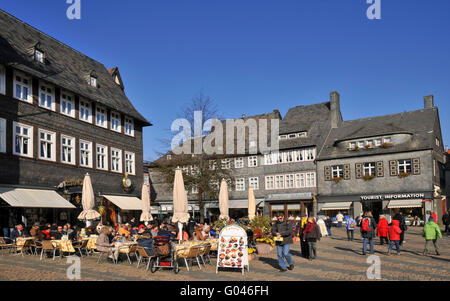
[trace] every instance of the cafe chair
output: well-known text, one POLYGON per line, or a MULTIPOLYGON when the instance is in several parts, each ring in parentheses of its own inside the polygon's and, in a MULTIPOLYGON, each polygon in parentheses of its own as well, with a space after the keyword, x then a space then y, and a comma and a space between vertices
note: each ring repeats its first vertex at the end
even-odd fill
POLYGON ((42 243, 42 248, 40 258, 41 261, 43 257, 44 252, 45 253, 52 253, 53 251, 53 260, 54 260, 56 255, 56 251, 58 248, 54 246, 51 240, 43 240, 42 243))
POLYGON ((83 240, 81 241, 77 241, 73 243, 73 247, 75 250, 75 252, 79 251, 78 252, 80 255, 80 257, 83 257, 82 251, 84 250, 86 254, 86 256, 89 256, 89 250, 87 249, 88 241, 89 240, 83 240))
POLYGON ((41 250, 42 248, 42 242, 37 240, 32 240, 31 245, 32 250, 34 250, 34 255, 39 255, 38 250, 41 250))
MULTIPOLYGON (((194 259, 196 260, 199 268, 201 271, 201 267, 199 259, 200 253, 200 246, 192 246, 187 249, 187 251, 177 253, 177 259, 182 258, 180 259, 184 259, 185 264, 188 271, 189 271, 189 269, 188 260, 191 264, 192 266, 194 259)), ((183 251, 181 250, 180 250, 178 251, 183 251)))
POLYGON ((136 251, 139 256, 138 255, 137 270, 139 267, 141 262, 143 262, 147 261, 146 270, 149 270, 150 265, 153 260, 154 256, 152 256, 148 255, 144 247, 138 246, 136 246, 136 251))
POLYGON ((210 243, 207 243, 201 246, 202 248, 200 252, 199 256, 202 261, 204 266, 206 267, 206 263, 205 259, 208 259, 209 264, 212 265, 211 259, 210 257, 211 247, 212 247, 210 243))
MULTIPOLYGON (((0 237, 0 251, 4 250, 8 250, 10 254, 12 252, 10 251, 14 248, 14 244, 12 243, 6 243, 5 239, 2 237, 0 237)), ((2 252, 1 252, 2 254, 4 253, 2 252)))
POLYGON ((125 248, 121 248, 119 251, 119 253, 126 254, 128 261, 130 264, 131 265, 132 263, 130 257, 131 254, 137 258, 137 244, 133 244, 125 248))
POLYGON ((102 258, 105 253, 108 259, 111 254, 114 265, 115 264, 117 264, 118 259, 114 258, 114 250, 115 249, 111 248, 107 251, 101 251, 97 249, 97 250, 100 254, 98 258, 97 263, 100 263, 101 259, 102 258))

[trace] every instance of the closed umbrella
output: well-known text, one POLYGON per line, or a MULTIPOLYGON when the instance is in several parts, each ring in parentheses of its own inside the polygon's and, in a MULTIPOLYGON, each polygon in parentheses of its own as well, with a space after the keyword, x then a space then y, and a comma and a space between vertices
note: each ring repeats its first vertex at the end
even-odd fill
POLYGON ((229 219, 229 213, 228 202, 229 198, 228 197, 228 193, 227 182, 224 180, 222 180, 220 188, 219 197, 219 204, 220 214, 219 219, 229 219))
POLYGON ((251 220, 255 217, 256 207, 256 202, 254 194, 253 188, 249 188, 248 205, 248 216, 249 220, 251 220))
POLYGON ((95 199, 91 181, 90 174, 86 174, 83 181, 82 198, 82 202, 83 210, 78 217, 79 220, 92 220, 99 219, 101 216, 98 212, 93 209, 95 205, 95 199))
POLYGON ((150 212, 150 202, 149 189, 149 185, 145 184, 143 184, 142 187, 142 193, 141 197, 142 201, 142 212, 140 217, 140 221, 148 222, 153 220, 153 218, 150 212))
POLYGON ((188 212, 188 208, 187 195, 184 185, 182 173, 180 169, 176 169, 175 174, 174 184, 173 191, 173 200, 174 214, 172 218, 172 222, 176 223, 177 222, 183 223, 187 223, 189 219, 190 215, 188 212))

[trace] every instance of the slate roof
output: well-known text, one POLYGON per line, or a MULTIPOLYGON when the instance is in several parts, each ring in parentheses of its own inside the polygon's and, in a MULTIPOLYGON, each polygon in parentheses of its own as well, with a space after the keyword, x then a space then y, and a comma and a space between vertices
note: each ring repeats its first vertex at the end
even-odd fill
POLYGON ((279 145, 280 149, 300 148, 301 147, 316 146, 321 147, 325 140, 330 128, 331 120, 330 101, 321 103, 303 106, 298 106, 290 109, 285 116, 280 122, 280 135, 292 133, 296 133, 306 131, 307 133, 307 137, 297 138, 293 139, 279 140, 279 145))
POLYGON ((435 123, 438 117, 438 109, 434 107, 419 110, 389 115, 345 121, 337 128, 332 129, 328 137, 322 150, 319 154, 317 160, 333 159, 340 158, 365 156, 419 150, 432 149, 435 135, 433 131, 435 123), (382 148, 378 147, 371 149, 362 149, 358 151, 351 151, 347 150, 349 144, 345 143, 338 144, 348 140, 368 138, 394 134, 412 134, 412 139, 408 142, 397 144, 387 148, 382 148))
POLYGON ((0 9, 0 63, 27 73, 63 88, 90 100, 104 105, 134 118, 146 126, 151 125, 134 107, 118 84, 116 84, 113 78, 104 65, 90 58, 14 17, 0 9), (34 47, 44 52, 46 63, 42 64, 33 60, 34 47), (89 85, 88 81, 91 74, 95 74, 99 87, 95 88, 89 85))

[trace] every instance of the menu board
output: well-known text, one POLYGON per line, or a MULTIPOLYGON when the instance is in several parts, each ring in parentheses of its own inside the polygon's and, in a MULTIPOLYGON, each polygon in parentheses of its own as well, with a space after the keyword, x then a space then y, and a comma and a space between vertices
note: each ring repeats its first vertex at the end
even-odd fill
POLYGON ((218 273, 219 268, 234 268, 241 269, 243 274, 246 266, 249 271, 248 254, 248 247, 247 236, 246 231, 242 228, 233 224, 222 229, 219 235, 218 248, 218 253, 216 271, 218 273))

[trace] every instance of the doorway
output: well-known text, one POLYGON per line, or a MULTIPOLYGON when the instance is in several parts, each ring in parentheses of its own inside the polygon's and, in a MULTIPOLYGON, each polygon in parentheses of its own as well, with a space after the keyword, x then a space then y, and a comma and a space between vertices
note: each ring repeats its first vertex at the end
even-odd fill
POLYGON ((379 220, 380 215, 383 214, 382 209, 383 209, 382 205, 382 201, 372 201, 370 202, 362 202, 362 208, 363 212, 371 211, 374 218, 377 223, 379 220))

